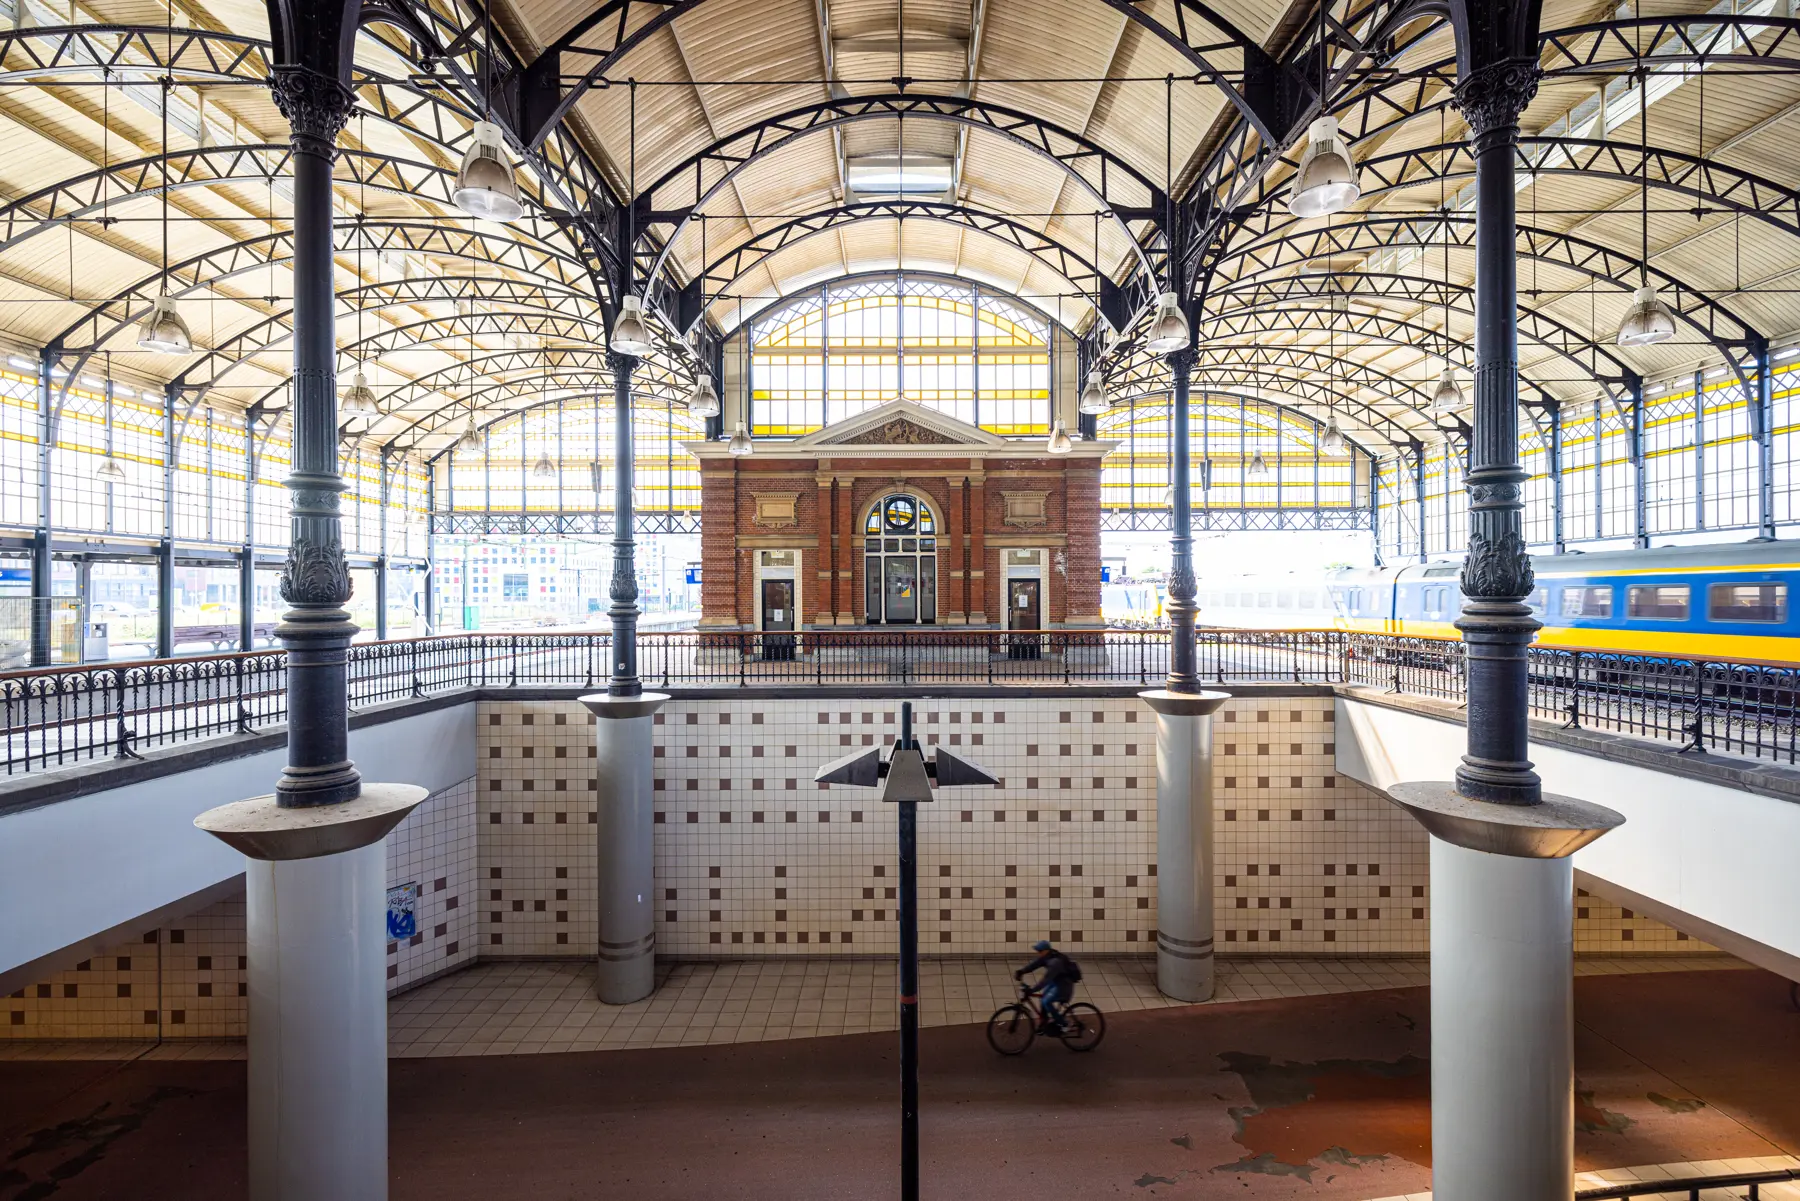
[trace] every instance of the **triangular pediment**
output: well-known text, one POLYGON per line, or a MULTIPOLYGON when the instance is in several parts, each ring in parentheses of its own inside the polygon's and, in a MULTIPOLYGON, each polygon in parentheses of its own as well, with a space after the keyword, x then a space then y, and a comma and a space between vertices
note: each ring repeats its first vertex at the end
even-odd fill
POLYGON ((798 439, 790 445, 793 450, 832 446, 939 446, 1004 448, 1008 445, 1004 439, 970 424, 910 401, 896 400, 798 439))

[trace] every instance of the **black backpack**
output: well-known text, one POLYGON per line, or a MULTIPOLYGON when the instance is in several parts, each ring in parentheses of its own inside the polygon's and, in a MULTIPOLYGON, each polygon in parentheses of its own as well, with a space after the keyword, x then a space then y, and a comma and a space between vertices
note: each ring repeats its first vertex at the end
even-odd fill
POLYGON ((1067 965, 1066 979, 1072 983, 1079 983, 1082 979, 1082 972, 1077 962, 1065 955, 1062 957, 1067 965))

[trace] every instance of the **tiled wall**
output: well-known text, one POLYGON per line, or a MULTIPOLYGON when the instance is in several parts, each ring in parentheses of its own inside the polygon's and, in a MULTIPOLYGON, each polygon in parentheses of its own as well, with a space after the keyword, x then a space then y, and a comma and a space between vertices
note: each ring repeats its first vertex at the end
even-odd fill
MULTIPOLYGON (((852 749, 888 742, 898 728, 896 701, 671 701, 654 728, 659 953, 675 957, 892 954, 896 945, 895 812, 872 791, 812 784, 814 769, 852 749)), ((1156 928, 1155 717, 1135 698, 1078 701, 1003 697, 917 703, 918 737, 959 750, 995 771, 1003 787, 949 791, 919 809, 920 945, 925 954, 1007 953, 1045 936, 1097 953, 1150 953, 1156 928)), ((1425 835, 1400 809, 1334 771, 1333 718, 1329 698, 1234 698, 1215 718, 1216 938, 1223 954, 1410 954, 1428 950, 1428 868, 1425 835)), ((574 701, 482 702, 477 720, 479 776, 431 797, 388 840, 389 884, 419 883, 418 935, 388 948, 391 991, 484 958, 592 957, 596 943, 592 718, 574 701)), ((0 1001, 0 1038, 239 1037, 244 1029, 243 901, 224 901, 0 1001)), ((1576 949, 1584 953, 1695 953, 1707 945, 1582 892, 1577 896, 1576 949)))
MULTIPOLYGON (((98 954, 46 980, 0 999, 0 1039, 126 1039, 243 1037, 246 1013, 245 904, 241 893, 98 954)), ((430 797, 389 836, 387 847, 388 884, 421 883, 417 937, 402 944, 389 943, 388 982, 390 993, 475 960, 474 911, 468 904, 475 873, 475 785, 472 779, 430 797)))
MULTIPOLYGON (((655 743, 659 952, 676 957, 892 953, 895 943, 894 815, 869 791, 811 783, 816 767, 853 749, 891 740, 899 717, 893 700, 801 701, 674 701, 658 713, 655 743)), ((1135 698, 1079 701, 1001 697, 916 704, 920 739, 963 750, 1002 777, 1003 787, 948 792, 919 811, 921 947, 927 954, 973 954, 1012 950, 1046 935, 1099 952, 1148 952, 1155 930, 1154 716, 1135 698)), ((1429 948, 1426 837, 1402 811, 1334 770, 1333 709, 1326 698, 1234 698, 1215 719, 1217 939, 1225 954, 1421 954, 1429 948)), ((486 957, 590 955, 595 947, 590 717, 573 702, 484 702, 479 719, 480 943, 486 957)), ((1583 952, 1693 951, 1701 947, 1659 924, 1590 905, 1577 926, 1583 952)))

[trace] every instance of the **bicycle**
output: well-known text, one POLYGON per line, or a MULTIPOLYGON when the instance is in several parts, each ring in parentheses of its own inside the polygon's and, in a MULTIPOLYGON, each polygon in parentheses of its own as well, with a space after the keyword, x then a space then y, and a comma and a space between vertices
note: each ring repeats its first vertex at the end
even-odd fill
MULTIPOLYGON (((988 1042, 1001 1055, 1016 1056, 1028 1049, 1044 1024, 1043 1012, 1030 984, 1020 983, 1020 1001, 1001 1006, 990 1018, 986 1030, 988 1042)), ((1105 1032, 1105 1018, 1096 1006, 1084 1001, 1062 1006, 1063 1018, 1061 1026, 1045 1033, 1054 1033, 1069 1050, 1079 1052, 1091 1051, 1100 1044, 1105 1032)))

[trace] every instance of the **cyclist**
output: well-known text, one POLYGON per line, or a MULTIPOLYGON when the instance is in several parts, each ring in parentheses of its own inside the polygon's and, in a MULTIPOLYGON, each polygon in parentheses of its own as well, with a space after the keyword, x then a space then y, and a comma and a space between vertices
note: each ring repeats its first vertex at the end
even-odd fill
POLYGON ((1026 973, 1042 969, 1044 973, 1032 991, 1041 995, 1046 1030, 1060 1030, 1063 1020, 1061 1007, 1072 998, 1074 987, 1082 978, 1079 966, 1066 954, 1054 948, 1049 941, 1039 940, 1032 948, 1038 953, 1035 959, 1014 973, 1016 980, 1021 980, 1026 973))

